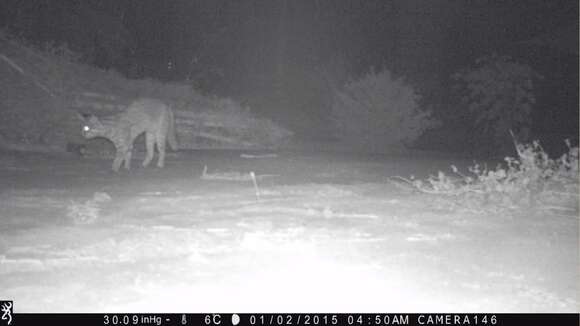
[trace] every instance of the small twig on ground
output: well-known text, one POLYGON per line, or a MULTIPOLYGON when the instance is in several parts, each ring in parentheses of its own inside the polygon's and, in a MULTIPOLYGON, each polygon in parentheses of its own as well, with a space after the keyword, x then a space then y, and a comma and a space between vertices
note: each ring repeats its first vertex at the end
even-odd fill
POLYGON ((271 154, 262 154, 258 155, 254 154, 241 154, 240 157, 243 158, 252 159, 252 158, 256 159, 261 158, 274 158, 278 157, 278 155, 274 153, 269 153, 271 154))
POLYGON ((476 189, 468 188, 458 188, 454 190, 428 189, 424 186, 419 185, 412 181, 406 178, 399 176, 393 176, 388 178, 395 184, 401 184, 392 179, 397 179, 402 181, 409 185, 409 188, 417 190, 421 192, 429 194, 448 195, 455 195, 455 196, 471 192, 472 193, 484 194, 486 191, 476 189))
POLYGON ((255 190, 256 197, 259 202, 260 199, 260 193, 257 182, 255 174, 252 170, 250 173, 251 179, 252 179, 255 190))
POLYGON ((393 176, 395 177, 389 177, 388 176, 387 181, 402 189, 407 190, 413 191, 418 189, 410 182, 410 180, 397 176, 393 176), (403 181, 405 182, 396 181, 393 179, 399 179, 403 181))
POLYGON ((200 178, 206 180, 214 180, 237 181, 247 181, 253 179, 257 180, 270 177, 279 177, 280 175, 269 174, 257 175, 252 176, 251 173, 231 172, 221 172, 207 173, 207 166, 204 166, 204 169, 200 178))

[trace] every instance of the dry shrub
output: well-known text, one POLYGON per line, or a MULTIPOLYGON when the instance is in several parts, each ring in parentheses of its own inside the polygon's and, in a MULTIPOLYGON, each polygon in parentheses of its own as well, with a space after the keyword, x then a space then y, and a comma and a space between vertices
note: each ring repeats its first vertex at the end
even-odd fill
POLYGON ((494 169, 488 169, 477 164, 468 168, 469 175, 461 173, 453 164, 451 168, 454 174, 450 176, 441 171, 425 180, 418 180, 395 177, 399 180, 403 180, 418 190, 425 193, 450 196, 457 199, 456 203, 464 205, 477 205, 477 209, 489 210, 518 209, 528 207, 543 210, 547 210, 569 216, 578 216, 579 177, 579 150, 577 146, 573 147, 566 139, 568 151, 555 160, 548 156, 537 140, 529 144, 515 143, 519 158, 506 157, 504 165, 499 165, 494 169))

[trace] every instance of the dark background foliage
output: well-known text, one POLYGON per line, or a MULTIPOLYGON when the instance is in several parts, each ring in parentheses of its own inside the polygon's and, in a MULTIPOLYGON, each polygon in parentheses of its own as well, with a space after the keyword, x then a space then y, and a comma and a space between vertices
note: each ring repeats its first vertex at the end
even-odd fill
POLYGON ((254 0, 234 1, 210 0, 139 1, 97 0, 1 0, 0 5, 0 27, 34 43, 43 44, 49 41, 67 44, 70 49, 81 54, 84 62, 106 69, 114 69, 131 78, 151 77, 164 80, 187 81, 204 92, 236 98, 262 113, 281 120, 294 121, 294 129, 317 130, 313 134, 321 135, 331 103, 331 90, 375 67, 388 69, 396 75, 402 76, 420 92, 424 102, 442 116, 451 114, 454 104, 450 75, 473 64, 476 58, 493 53, 509 55, 519 62, 529 65, 545 77, 537 88, 537 106, 533 113, 535 131, 542 132, 578 133, 578 1, 509 1, 355 0, 269 1, 254 0))

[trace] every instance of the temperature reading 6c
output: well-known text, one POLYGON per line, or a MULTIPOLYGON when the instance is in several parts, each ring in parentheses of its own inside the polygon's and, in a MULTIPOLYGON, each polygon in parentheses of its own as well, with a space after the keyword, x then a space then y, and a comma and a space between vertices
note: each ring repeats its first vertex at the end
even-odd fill
POLYGON ((220 325, 221 323, 221 316, 218 314, 214 314, 212 315, 206 315, 204 318, 204 323, 207 325, 220 325))

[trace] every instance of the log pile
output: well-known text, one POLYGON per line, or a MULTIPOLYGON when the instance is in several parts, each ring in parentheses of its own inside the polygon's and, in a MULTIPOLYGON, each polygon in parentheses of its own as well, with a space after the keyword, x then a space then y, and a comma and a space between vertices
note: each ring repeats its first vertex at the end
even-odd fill
POLYGON ((24 142, 28 145, 36 144, 46 147, 66 149, 66 143, 80 143, 85 142, 80 135, 80 123, 74 111, 104 116, 121 112, 136 98, 155 98, 163 101, 173 108, 176 120, 176 129, 180 148, 187 149, 210 148, 267 148, 278 147, 291 137, 292 133, 269 120, 256 117, 249 110, 233 100, 202 95, 186 84, 164 83, 150 79, 130 80, 113 71, 104 71, 69 59, 75 55, 35 48, 0 32, 0 87, 2 95, 0 105, 0 136, 10 142, 24 142))
MULTIPOLYGON (((233 100, 212 98, 199 98, 195 101, 186 101, 164 98, 163 101, 171 106, 174 112, 176 125, 176 130, 180 148, 185 149, 216 148, 224 149, 251 148, 270 148, 279 146, 291 137, 292 133, 268 120, 257 118, 251 114, 247 108, 243 108, 233 100)), ((75 96, 71 106, 73 110, 86 113, 92 113, 98 116, 112 115, 123 111, 135 98, 124 98, 114 95, 91 92, 83 92, 75 96)))

